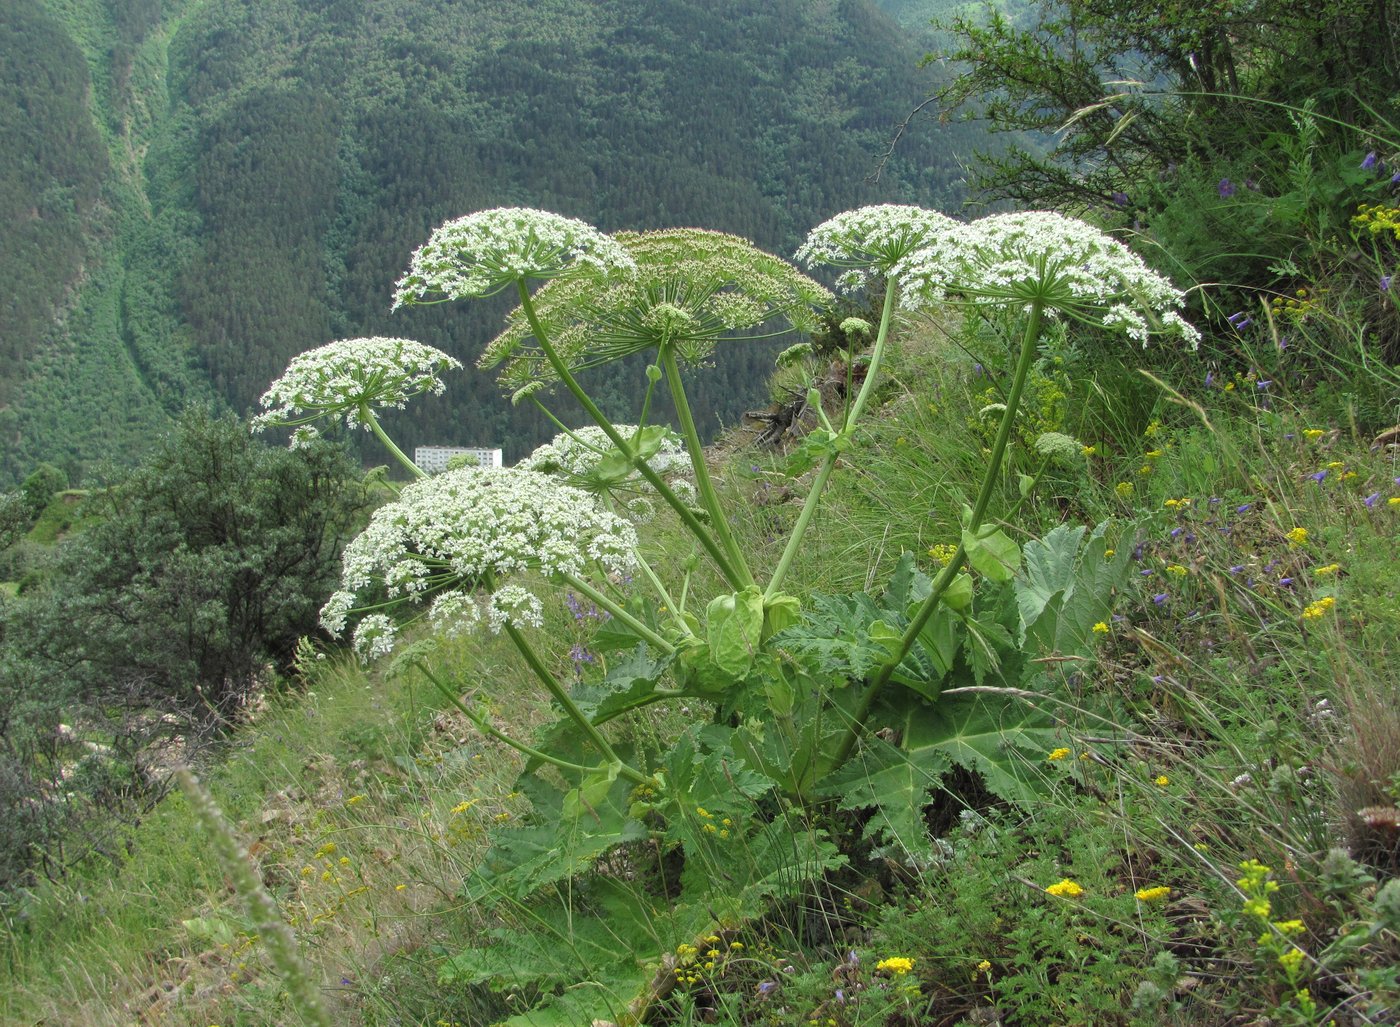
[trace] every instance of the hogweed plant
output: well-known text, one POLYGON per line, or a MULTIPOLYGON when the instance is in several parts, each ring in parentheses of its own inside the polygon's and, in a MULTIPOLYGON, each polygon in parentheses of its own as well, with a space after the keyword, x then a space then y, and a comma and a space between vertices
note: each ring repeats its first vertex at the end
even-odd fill
MULTIPOLYGON (((1058 683, 1037 653, 1090 660, 1133 546, 1109 547, 1109 527, 1062 527, 1019 547, 990 515, 1021 396, 1047 318, 1071 319, 1145 343, 1157 334, 1196 344, 1196 332, 1177 314, 1183 296, 1119 243, 1077 220, 1046 213, 996 215, 966 225, 914 206, 875 206, 844 213, 815 228, 796 256, 810 266, 835 269, 847 291, 883 282, 884 296, 863 382, 833 417, 808 393, 821 422, 789 459, 789 473, 807 476, 807 495, 768 580, 758 578, 709 472, 681 374, 719 348, 813 325, 832 295, 793 266, 737 237, 689 228, 607 236, 576 220, 529 210, 490 210, 444 224, 415 255, 395 294, 395 306, 468 299, 514 289, 520 305, 481 358, 518 402, 537 404, 563 431, 515 469, 461 469, 409 485, 346 551, 342 587, 322 611, 326 628, 341 634, 355 615, 354 647, 368 657, 396 646, 400 604, 422 605, 440 632, 479 626, 507 634, 564 717, 532 746, 497 728, 432 667, 425 642, 404 648, 399 661, 424 673, 478 728, 529 757, 520 788, 533 802, 535 825, 500 830, 492 853, 466 886, 471 898, 525 901, 639 842, 683 855, 679 895, 663 916, 608 874, 590 881, 591 909, 531 914, 535 926, 455 957, 444 974, 469 984, 498 977, 548 986, 557 934, 592 953, 591 985, 541 994, 559 1023, 598 1016, 635 1024, 680 985, 666 965, 677 948, 751 917, 845 859, 820 828, 822 807, 875 808, 865 835, 896 858, 917 863, 933 856, 920 810, 944 773, 956 764, 979 772, 991 791, 1010 801, 1034 801, 1038 768, 1064 735, 1051 714, 1058 683), (932 580, 905 554, 883 594, 797 598, 783 588, 825 490, 876 391, 896 311, 933 313, 958 306, 1008 312, 1021 331, 1004 409, 975 501, 963 510, 961 538, 932 580), (589 649, 611 655, 592 679, 567 687, 529 641, 550 584, 584 597, 609 616, 595 629, 589 649), (722 593, 693 608, 685 559, 654 568, 640 555, 629 505, 639 494, 672 511, 720 576, 722 593), (583 382, 598 368, 640 354, 647 362, 636 424, 616 425, 603 415, 583 382), (712 712, 657 744, 630 742, 608 722, 663 701, 712 712), (562 388, 595 422, 571 429, 549 412, 548 398, 562 388), (649 422, 655 389, 665 387, 676 409, 679 431, 649 422)), ((297 362, 272 392, 267 423, 298 424, 317 413, 369 424, 372 407, 430 388, 407 344, 398 351, 362 347, 358 391, 297 362)))

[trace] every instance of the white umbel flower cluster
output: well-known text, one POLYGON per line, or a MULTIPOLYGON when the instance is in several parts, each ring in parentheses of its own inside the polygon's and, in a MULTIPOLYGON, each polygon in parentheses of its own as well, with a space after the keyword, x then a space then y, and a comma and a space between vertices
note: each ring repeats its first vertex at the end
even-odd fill
MULTIPOLYGON (((616 448, 603 430, 595 425, 588 425, 555 436, 553 440, 540 446, 517 464, 519 468, 582 478, 587 477, 604 457, 616 452, 616 448)), ((666 476, 675 473, 690 473, 691 463, 682 439, 675 432, 667 431, 658 450, 647 462, 659 475, 666 476)), ((614 426, 617 432, 625 438, 636 437, 637 425, 619 424, 614 426)))
MULTIPOLYGON (((507 579, 529 569, 548 577, 586 575, 594 567, 606 575, 623 575, 633 570, 636 532, 626 520, 602 509, 592 496, 546 475, 516 468, 499 469, 463 468, 421 480, 406 487, 398 499, 376 511, 364 532, 345 548, 341 586, 321 611, 321 622, 334 636, 342 633, 363 592, 368 602, 374 602, 373 590, 380 589, 390 602, 435 599, 429 617, 441 628, 484 620, 497 632, 505 624, 539 624, 542 606, 524 585, 507 579)), ((380 612, 363 618, 354 636, 362 656, 379 655, 393 646, 394 624, 380 612)))
POLYGON ((298 427, 292 446, 300 444, 316 433, 308 425, 319 418, 344 419, 349 426, 370 427, 361 419, 361 408, 403 408, 409 398, 422 393, 442 394, 445 386, 439 375, 444 371, 461 368, 461 363, 439 350, 407 339, 373 337, 336 341, 298 355, 260 399, 264 412, 251 420, 255 433, 274 426, 298 427))
POLYGON ((872 276, 888 275, 910 254, 933 243, 938 235, 956 226, 956 222, 940 213, 915 206, 886 204, 867 206, 839 214, 813 229, 794 256, 809 266, 823 265, 847 269, 838 280, 839 287, 847 291, 857 291, 865 287, 872 276))
POLYGON ((1185 304, 1183 294, 1118 241, 1082 221, 1051 212, 997 214, 941 232, 932 243, 903 259, 895 271, 906 285, 906 304, 915 307, 953 295, 977 303, 1028 305, 1038 300, 1048 313, 1059 312, 1083 322, 1118 331, 1145 344, 1151 334, 1174 335, 1196 347, 1200 334, 1176 312, 1185 304))
MULTIPOLYGON (((540 446, 516 465, 520 468, 558 476, 568 483, 587 490, 619 495, 633 520, 639 522, 649 519, 653 505, 644 497, 653 491, 651 485, 635 471, 604 477, 598 473, 600 462, 618 455, 618 450, 600 427, 590 424, 560 435, 540 446)), ((651 433, 663 431, 655 451, 645 457, 647 464, 676 493, 693 503, 695 492, 691 479, 693 467, 683 439, 674 432, 658 426, 647 430, 651 433)), ((613 427, 625 438, 637 440, 638 429, 636 425, 620 424, 613 427)))
POLYGON ((582 221, 531 208, 500 208, 476 213, 444 223, 431 234, 429 241, 414 253, 408 270, 395 287, 394 308, 406 303, 431 302, 488 296, 525 279, 555 279, 576 271, 630 275, 635 269, 634 261, 622 244, 582 221))

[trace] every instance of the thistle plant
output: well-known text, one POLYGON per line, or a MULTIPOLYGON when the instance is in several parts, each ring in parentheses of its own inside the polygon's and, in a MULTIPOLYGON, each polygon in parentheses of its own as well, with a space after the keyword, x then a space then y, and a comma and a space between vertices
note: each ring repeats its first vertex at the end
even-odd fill
POLYGON ((403 454, 382 428, 373 410, 386 408, 403 409, 408 399, 423 393, 441 394, 445 387, 440 374, 463 365, 440 350, 410 340, 373 337, 337 341, 298 355, 260 399, 264 412, 253 419, 252 430, 261 432, 269 427, 293 427, 292 447, 306 445, 317 433, 312 423, 325 419, 372 431, 411 474, 422 477, 422 472, 403 454))

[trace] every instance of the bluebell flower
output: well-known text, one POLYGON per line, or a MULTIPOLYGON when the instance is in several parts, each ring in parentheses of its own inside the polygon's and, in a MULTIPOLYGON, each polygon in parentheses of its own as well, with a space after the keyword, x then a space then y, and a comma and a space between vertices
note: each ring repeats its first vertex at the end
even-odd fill
POLYGON ((1250 326, 1252 321, 1247 312, 1240 311, 1227 317, 1227 322, 1237 331, 1241 331, 1250 326))
POLYGON ((1384 292, 1388 292, 1391 286, 1392 276, 1387 274, 1388 275, 1382 275, 1378 282, 1380 291, 1384 292))
POLYGON ((1213 371, 1208 371, 1204 384, 1208 388, 1212 386, 1214 382, 1214 376, 1213 371))
POLYGON ((1247 512, 1251 509, 1252 505, 1251 503, 1245 503, 1236 507, 1235 512, 1238 514, 1242 514, 1247 512))
POLYGON ((1272 384, 1272 380, 1261 379, 1256 382, 1256 389, 1259 391, 1266 391, 1272 384))
POLYGON ((1320 483, 1326 479, 1329 473, 1327 469, 1323 469, 1310 476, 1315 482, 1320 483))
POLYGON ((1229 568, 1229 574, 1236 574, 1240 573, 1244 571, 1245 567, 1244 565, 1234 565, 1229 568))
POLYGON ((1236 190, 1234 185, 1228 177, 1221 179, 1218 185, 1218 193, 1221 198, 1227 198, 1233 196, 1236 190))
POLYGON ((1377 166, 1379 162, 1377 153, 1374 151, 1369 151, 1363 159, 1360 165, 1360 169, 1368 171, 1374 170, 1377 166))
POLYGON ((1168 593, 1160 593, 1153 596, 1152 599, 1153 603, 1160 606, 1166 603, 1169 598, 1168 593))
POLYGON ((1363 503, 1369 508, 1374 507, 1380 496, 1380 492, 1375 492, 1364 498, 1363 503))

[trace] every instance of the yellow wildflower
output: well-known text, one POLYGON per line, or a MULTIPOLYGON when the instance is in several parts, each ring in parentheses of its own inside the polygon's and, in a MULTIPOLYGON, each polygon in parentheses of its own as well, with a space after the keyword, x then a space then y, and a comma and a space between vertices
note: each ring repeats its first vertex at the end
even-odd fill
POLYGON ((876 970, 892 973, 896 976, 901 976, 913 970, 913 960, 903 956, 884 959, 879 961, 876 966, 876 970))
POLYGON ((1300 965, 1304 958, 1304 953, 1299 949, 1295 948, 1279 955, 1278 961, 1288 975, 1292 976, 1296 974, 1300 965))
POLYGON ((1295 527, 1285 534, 1291 548, 1295 548, 1304 545, 1307 541, 1309 534, 1308 529, 1301 527, 1295 527))
POLYGON ((1336 603, 1335 597, 1327 596, 1310 603, 1302 612, 1301 617, 1305 620, 1312 620, 1322 618, 1336 603))
POLYGON ((928 555, 932 560, 940 565, 946 565, 957 555, 957 546, 949 543, 941 543, 933 545, 928 551, 928 555))
POLYGON ((1170 778, 1164 774, 1154 778, 1154 784, 1159 787, 1164 788, 1170 784, 1170 778))
POLYGON ((1138 890, 1135 894, 1136 899, 1143 902, 1153 902, 1164 899, 1170 895, 1172 889, 1168 886, 1155 886, 1157 887, 1146 888, 1138 890))
POLYGON ((1131 499, 1135 493, 1135 486, 1132 482, 1124 481, 1116 484, 1114 490, 1120 499, 1126 501, 1131 499))
POLYGON ((1094 624, 1092 630, 1096 634, 1108 634, 1110 631, 1109 625, 1105 622, 1101 621, 1094 624))
POLYGON ((1097 447, 1093 445, 1083 445, 1081 448, 1081 454, 1086 457, 1091 457, 1097 454, 1097 447))
POLYGON ((1400 497, 1390 497, 1387 501, 1388 506, 1393 507, 1400 506, 1400 497))
POLYGON ((1184 577, 1188 572, 1187 568, 1181 565, 1175 564, 1170 564, 1165 567, 1166 573, 1179 577, 1184 577))
POLYGON ((1070 879, 1066 878, 1054 884, 1046 887, 1045 891, 1049 894, 1059 897, 1065 897, 1072 898, 1080 896, 1084 890, 1079 884, 1070 879))
POLYGON ((350 797, 346 800, 346 805, 352 807, 364 801, 366 797, 361 794, 357 794, 350 797))
POLYGON ((1104 559, 1110 559, 1114 557, 1116 552, 1115 550, 1110 548, 1105 550, 1104 555, 1104 559))
POLYGON ((1072 753, 1069 748, 1062 747, 1055 749, 1047 755, 1047 761, 1056 761, 1064 759, 1072 753))
POLYGON ((1335 562, 1330 564, 1316 568, 1313 573, 1317 576, 1326 576, 1336 574, 1340 569, 1340 565, 1335 562))
POLYGON ((1306 429, 1303 433, 1304 437, 1310 440, 1314 440, 1321 437, 1326 434, 1325 430, 1319 429, 1306 429))

